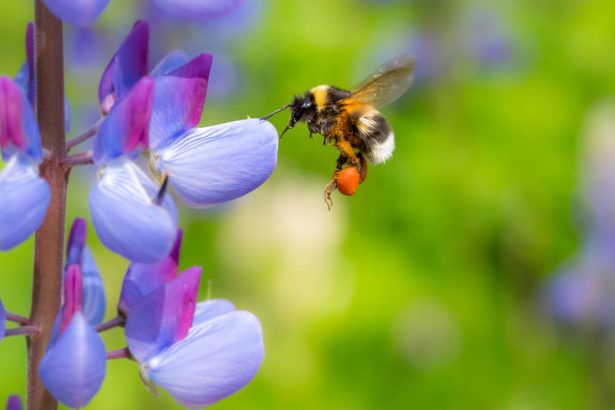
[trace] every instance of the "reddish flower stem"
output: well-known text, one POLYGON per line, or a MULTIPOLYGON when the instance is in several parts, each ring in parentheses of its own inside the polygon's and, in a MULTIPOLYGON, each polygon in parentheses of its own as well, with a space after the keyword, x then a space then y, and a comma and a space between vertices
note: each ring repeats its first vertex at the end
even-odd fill
POLYGON ((74 147, 86 141, 95 136, 102 121, 101 119, 89 129, 84 132, 78 136, 71 139, 66 143, 67 150, 71 150, 74 147))
POLYGON ((119 315, 111 319, 96 326, 96 331, 100 333, 111 329, 117 327, 123 326, 125 323, 125 318, 119 315))
POLYGON ((87 152, 83 152, 72 155, 65 157, 61 164, 67 169, 74 166, 85 165, 93 164, 92 152, 88 151, 87 152))
POLYGON ((6 316, 6 320, 12 322, 17 323, 21 325, 29 325, 31 324, 29 319, 20 315, 11 312, 5 311, 6 316))
POLYGON ((51 199, 48 211, 35 239, 34 264, 30 322, 41 331, 28 337, 28 375, 27 410, 57 409, 57 401, 45 390, 38 373, 38 368, 49 341, 55 316, 60 306, 65 222, 66 194, 68 171, 61 165, 66 153, 64 122, 63 36, 61 21, 51 14, 42 0, 35 0, 35 37, 34 66, 36 97, 36 115, 41 134, 43 148, 48 150, 51 154, 41 165, 40 174, 49 184, 51 191, 51 199))
POLYGON ((120 349, 108 352, 107 352, 106 356, 107 360, 111 360, 123 358, 132 358, 132 356, 128 348, 126 347, 121 349, 120 349))
POLYGON ((5 332, 4 336, 6 337, 13 336, 24 336, 22 335, 31 336, 35 335, 41 330, 33 326, 21 326, 21 327, 9 329, 6 329, 5 332))

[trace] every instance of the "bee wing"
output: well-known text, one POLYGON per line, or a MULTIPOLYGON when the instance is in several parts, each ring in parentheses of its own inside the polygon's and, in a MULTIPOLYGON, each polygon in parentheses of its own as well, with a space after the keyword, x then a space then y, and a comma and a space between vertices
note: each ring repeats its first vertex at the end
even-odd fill
POLYGON ((411 83, 413 78, 413 72, 415 65, 415 59, 409 55, 403 55, 389 62, 381 67, 370 76, 366 81, 356 88, 351 91, 352 95, 345 100, 349 104, 364 104, 371 105, 377 108, 391 103, 396 100, 407 90, 411 83))

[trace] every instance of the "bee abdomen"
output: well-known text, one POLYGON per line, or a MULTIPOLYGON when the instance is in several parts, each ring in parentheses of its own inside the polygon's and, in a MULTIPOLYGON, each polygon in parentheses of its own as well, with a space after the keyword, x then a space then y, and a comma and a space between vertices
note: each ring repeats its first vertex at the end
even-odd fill
POLYGON ((365 153, 370 162, 376 164, 383 163, 391 157, 395 147, 394 135, 390 126, 384 117, 377 110, 370 110, 362 115, 356 122, 357 130, 366 147, 365 153))

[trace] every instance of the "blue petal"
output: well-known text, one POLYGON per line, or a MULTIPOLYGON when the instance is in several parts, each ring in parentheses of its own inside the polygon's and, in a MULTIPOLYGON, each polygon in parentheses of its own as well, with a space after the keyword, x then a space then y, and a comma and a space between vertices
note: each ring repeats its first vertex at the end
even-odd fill
POLYGON ((8 399, 7 403, 6 410, 22 410, 22 404, 20 399, 19 396, 15 395, 11 395, 8 399))
POLYGON ((32 234, 36 231, 42 222, 47 210, 50 200, 51 193, 47 182, 38 176, 36 166, 27 159, 16 154, 9 161, 0 173, 0 250, 7 250, 26 240, 32 234))
POLYGON ((185 64, 189 61, 188 55, 182 50, 173 50, 165 55, 159 62, 154 69, 150 70, 150 76, 154 77, 158 77, 166 75, 172 71, 180 67, 185 64))
POLYGON ((192 328, 188 336, 146 362, 145 370, 147 378, 170 393, 178 402, 191 407, 203 407, 216 402, 238 391, 250 382, 259 370, 264 356, 263 334, 259 320, 249 312, 238 311, 222 315, 192 328))
POLYGON ((230 301, 222 299, 214 299, 198 303, 196 308, 195 315, 193 321, 193 326, 197 326, 197 325, 212 319, 218 316, 235 311, 236 309, 234 305, 230 301))
POLYGON ((44 385, 53 397, 67 406, 77 408, 85 406, 94 396, 100 388, 104 379, 106 370, 106 356, 105 347, 100 337, 96 332, 87 322, 81 312, 76 312, 70 324, 44 356, 39 367, 39 374, 44 385))
POLYGON ((173 71, 167 75, 156 79, 153 105, 150 126, 149 147, 154 150, 199 124, 205 101, 212 62, 212 56, 208 54, 200 54, 189 62, 173 71))
POLYGON ((132 88, 141 78, 147 74, 147 67, 149 35, 149 27, 147 22, 141 21, 137 21, 133 26, 130 32, 123 41, 115 55, 111 59, 104 71, 101 77, 98 91, 100 104, 104 105, 106 99, 110 96, 115 100, 122 100, 132 88))
POLYGON ((74 25, 81 26, 91 25, 103 11, 109 2, 109 0, 44 0, 46 5, 53 14, 60 19, 74 25))
POLYGON ((172 249, 177 233, 176 211, 172 199, 166 194, 163 206, 156 205, 153 201, 159 189, 133 162, 123 156, 109 163, 103 170, 101 178, 94 187, 90 195, 90 207, 93 225, 102 243, 111 250, 133 261, 145 263, 155 263, 165 258, 172 249))
POLYGON ((172 16, 192 20, 200 20, 218 17, 227 14, 243 4, 244 0, 202 0, 198 1, 192 0, 154 0, 155 3, 165 12, 172 16))
POLYGON ((81 265, 82 254, 86 239, 87 233, 87 222, 81 218, 75 218, 72 224, 67 245, 66 265, 74 264, 81 265))
POLYGON ((6 313, 4 309, 4 307, 1 300, 0 301, 0 339, 1 341, 4 336, 6 321, 6 313))
POLYGON ((133 356, 140 362, 144 361, 176 342, 186 337, 192 325, 201 274, 201 267, 194 267, 187 270, 173 280, 147 295, 142 300, 130 313, 126 322, 125 331, 128 346, 133 356))
POLYGON ((171 253, 160 262, 155 264, 131 263, 123 280, 118 309, 121 313, 127 316, 130 310, 134 307, 147 295, 166 283, 171 281, 177 276, 179 255, 183 233, 179 230, 171 253))
POLYGON ((186 202, 195 207, 201 207, 233 200, 248 193, 258 187, 272 174, 277 162, 278 138, 277 130, 269 122, 256 119, 248 119, 209 127, 192 129, 156 152, 158 159, 157 166, 160 171, 170 172, 169 181, 179 196, 186 202))
POLYGON ((105 312, 106 305, 104 285, 100 273, 93 256, 87 244, 83 250, 81 263, 83 279, 83 305, 82 309, 85 317, 91 325, 96 325, 102 322, 105 312))

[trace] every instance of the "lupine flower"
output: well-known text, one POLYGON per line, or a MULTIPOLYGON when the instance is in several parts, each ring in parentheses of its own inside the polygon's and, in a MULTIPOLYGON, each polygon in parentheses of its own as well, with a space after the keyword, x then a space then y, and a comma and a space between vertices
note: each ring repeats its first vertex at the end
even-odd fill
POLYGON ((5 329, 6 323, 6 313, 4 309, 4 307, 1 300, 0 301, 0 339, 1 341, 4 336, 5 329))
POLYGON ((245 120, 203 128, 194 128, 199 122, 206 95, 212 56, 203 53, 189 61, 186 55, 177 51, 169 54, 146 77, 148 32, 146 22, 137 22, 103 74, 99 89, 99 98, 104 113, 110 106, 109 115, 102 124, 94 142, 94 161, 103 168, 101 178, 90 195, 90 203, 94 226, 103 243, 109 248, 134 261, 152 264, 163 259, 170 251, 175 240, 177 227, 175 207, 169 196, 164 195, 165 189, 148 177, 131 159, 146 151, 158 181, 168 177, 168 182, 183 201, 196 208, 233 200, 260 186, 269 177, 276 165, 278 137, 275 128, 267 121, 245 120))
POLYGON ((147 295, 167 283, 176 278, 178 270, 178 264, 181 245, 183 235, 181 230, 178 230, 174 245, 170 253, 160 262, 153 264, 148 264, 132 262, 129 267, 123 281, 118 307, 118 311, 126 317, 130 310, 135 306, 147 295))
POLYGON ((42 151, 39 130, 30 104, 25 94, 16 83, 3 75, 0 79, 0 147, 3 159, 7 162, 5 167, 0 173, 0 250, 7 250, 26 240, 40 225, 45 215, 50 199, 50 190, 47 182, 38 176, 38 165, 42 160, 42 151))
POLYGON ((545 291, 550 309, 556 319, 567 325, 581 329, 596 329, 613 331, 615 324, 615 259, 613 252, 615 244, 615 166, 612 159, 615 154, 615 106, 602 106, 592 112, 586 127, 585 146, 585 154, 583 164, 583 196, 586 213, 581 252, 549 280, 545 291))
POLYGON ((64 299, 55 321, 51 339, 48 349, 39 366, 39 372, 42 382, 55 399, 70 407, 79 408, 84 406, 91 400, 101 387, 106 371, 106 354, 104 345, 100 337, 88 321, 87 312, 83 310, 84 302, 84 290, 81 266, 83 248, 85 243, 85 222, 81 220, 76 220, 72 228, 68 244, 67 261, 64 278, 64 299))
MULTIPOLYGON (((233 10, 242 4, 244 0, 154 0, 155 4, 167 13, 177 17, 194 20, 200 20, 218 17, 227 13, 233 10)), ((81 26, 91 25, 105 9, 110 0, 44 0, 46 5, 54 15, 62 20, 74 25, 81 26)))
POLYGON ((154 265, 132 264, 124 281, 120 303, 120 311, 127 315, 126 336, 131 354, 139 362, 141 375, 145 381, 164 388, 179 402, 191 408, 206 406, 233 394, 251 381, 260 367, 264 354, 262 330, 258 319, 250 313, 236 311, 232 303, 225 300, 212 300, 196 304, 196 300, 201 271, 199 267, 193 267, 176 276, 181 236, 179 232, 173 252, 164 262, 154 265), (161 284, 154 290, 152 284, 161 284))
POLYGON ((6 410, 22 410, 22 404, 20 399, 19 396, 15 395, 11 395, 8 399, 6 407, 6 410))

